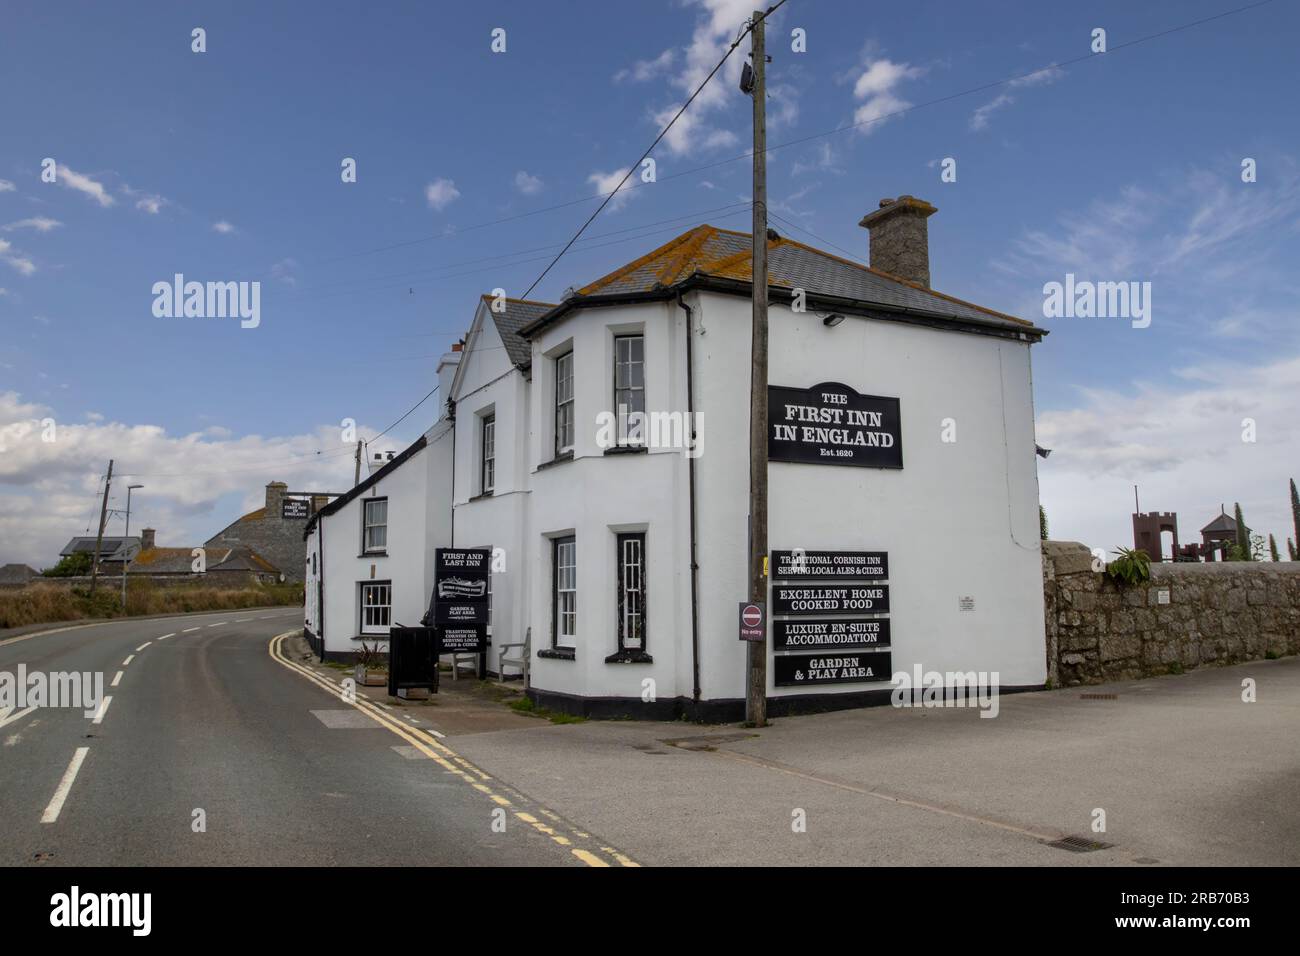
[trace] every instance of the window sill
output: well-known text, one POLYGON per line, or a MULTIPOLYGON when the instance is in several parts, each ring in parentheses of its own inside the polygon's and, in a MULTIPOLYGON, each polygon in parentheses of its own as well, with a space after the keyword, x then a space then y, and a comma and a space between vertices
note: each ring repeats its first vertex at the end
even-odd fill
POLYGON ((374 551, 364 552, 358 555, 359 559, 382 557, 387 557, 388 555, 387 550, 383 551, 374 551))
POLYGON ((574 648, 557 647, 553 648, 545 648, 537 650, 536 656, 543 659, 576 660, 576 651, 574 648))
POLYGON ((483 499, 492 498, 494 495, 494 491, 490 490, 471 497, 467 500, 467 503, 477 501, 483 499))
POLYGON ((355 642, 387 641, 390 639, 387 633, 377 634, 363 634, 352 637, 351 640, 355 642))
POLYGON ((570 450, 554 457, 549 461, 541 463, 537 466, 536 471, 541 471, 559 464, 574 461, 574 452, 570 450))
POLYGON ((654 664, 653 657, 643 650, 623 650, 605 658, 605 663, 610 664, 618 664, 622 663, 631 664, 654 664))
POLYGON ((618 445, 605 449, 603 455, 637 454, 644 454, 649 452, 648 445, 630 445, 618 445))

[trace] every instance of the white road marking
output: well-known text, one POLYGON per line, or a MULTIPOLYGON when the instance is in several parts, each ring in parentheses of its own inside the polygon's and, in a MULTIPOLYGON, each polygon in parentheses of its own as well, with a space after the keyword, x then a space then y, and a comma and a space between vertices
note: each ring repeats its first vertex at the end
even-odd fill
POLYGON ((34 705, 16 713, 6 713, 0 720, 0 728, 15 722, 37 709, 34 705))
POLYGON ((73 783, 88 752, 89 747, 78 747, 51 800, 41 817, 41 823, 52 823, 56 822, 73 783))
POLYGON ((117 687, 123 675, 124 671, 118 671, 115 676, 110 685, 112 687, 117 687))
POLYGON ((148 641, 136 648, 136 652, 138 653, 142 651, 152 643, 152 641, 148 641))
POLYGON ((175 636, 175 632, 161 636, 155 640, 159 641, 167 639, 171 637, 175 636))
POLYGON ((226 621, 217 622, 212 624, 207 625, 209 628, 223 625, 229 622, 226 621))
POLYGON ((196 626, 197 627, 187 628, 183 629, 182 633, 186 633, 199 630, 201 628, 196 626))
POLYGON ((129 665, 134 658, 135 654, 131 654, 124 660, 122 666, 124 667, 129 665))
POLYGON ((103 718, 113 698, 111 695, 104 697, 91 723, 98 725, 102 723, 103 718))

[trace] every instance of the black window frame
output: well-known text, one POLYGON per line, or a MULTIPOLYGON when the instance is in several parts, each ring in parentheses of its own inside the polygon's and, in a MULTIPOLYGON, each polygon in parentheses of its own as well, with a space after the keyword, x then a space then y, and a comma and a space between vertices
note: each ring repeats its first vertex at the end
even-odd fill
POLYGON ((644 654, 648 652, 647 619, 647 567, 646 532, 636 532, 620 533, 616 534, 616 601, 618 653, 644 654), (628 564, 626 560, 625 542, 634 541, 639 545, 639 592, 640 606, 638 613, 640 618, 640 647, 628 647, 625 623, 626 619, 627 577, 628 564))

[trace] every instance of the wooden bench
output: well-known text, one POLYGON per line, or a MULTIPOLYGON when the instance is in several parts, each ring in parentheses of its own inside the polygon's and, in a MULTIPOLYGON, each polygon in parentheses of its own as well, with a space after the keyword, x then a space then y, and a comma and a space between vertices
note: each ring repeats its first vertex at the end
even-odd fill
POLYGON ((524 642, 504 644, 499 647, 498 675, 500 683, 504 683, 507 677, 505 670, 507 666, 515 667, 520 670, 524 685, 528 687, 531 634, 531 627, 528 627, 524 642))

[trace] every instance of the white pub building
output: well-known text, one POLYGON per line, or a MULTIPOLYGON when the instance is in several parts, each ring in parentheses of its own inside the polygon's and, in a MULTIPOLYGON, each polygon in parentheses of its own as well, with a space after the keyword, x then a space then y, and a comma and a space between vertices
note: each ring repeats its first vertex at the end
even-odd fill
MULTIPOLYGON (((436 548, 492 548, 488 671, 525 672, 529 696, 545 707, 585 715, 735 719, 743 713, 746 655, 738 612, 747 594, 751 235, 700 225, 554 304, 482 297, 461 349, 439 362, 443 415, 421 438, 357 487, 320 510, 308 524, 306 632, 321 657, 350 660, 362 641, 381 640, 394 624, 415 625, 430 606, 436 548)), ((771 715, 887 701, 894 671, 999 672, 1002 691, 1042 686, 1046 674, 1030 347, 1046 333, 1032 324, 930 290, 927 221, 935 207, 907 196, 885 201, 860 222, 871 232, 869 268, 770 232, 769 501, 768 694, 771 715)))

